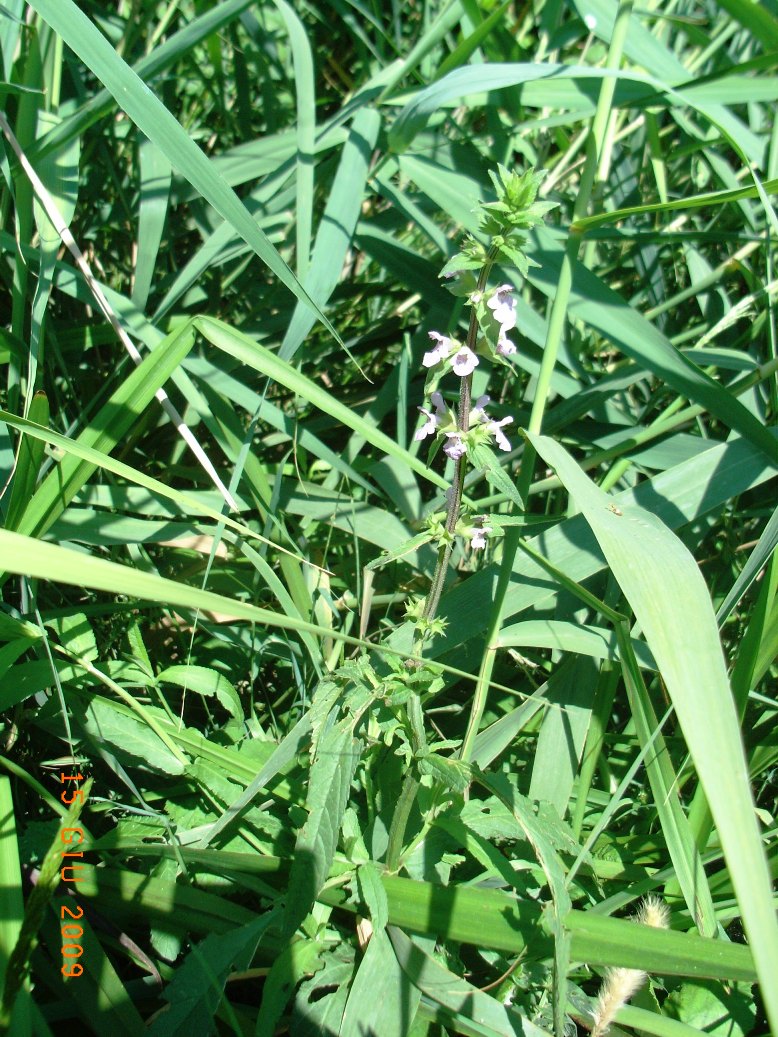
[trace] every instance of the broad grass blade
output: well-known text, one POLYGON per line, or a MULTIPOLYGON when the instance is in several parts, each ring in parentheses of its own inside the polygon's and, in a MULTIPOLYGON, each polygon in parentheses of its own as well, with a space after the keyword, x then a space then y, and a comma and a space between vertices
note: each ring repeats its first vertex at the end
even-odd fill
POLYGON ((707 587, 692 556, 670 530, 650 512, 625 506, 613 509, 610 498, 586 477, 562 446, 544 436, 531 436, 532 444, 559 476, 588 521, 657 661, 715 820, 758 973, 768 1014, 778 1030, 778 992, 773 981, 778 972, 778 923, 775 918, 770 877, 761 842, 737 716, 728 681, 716 623, 707 587))

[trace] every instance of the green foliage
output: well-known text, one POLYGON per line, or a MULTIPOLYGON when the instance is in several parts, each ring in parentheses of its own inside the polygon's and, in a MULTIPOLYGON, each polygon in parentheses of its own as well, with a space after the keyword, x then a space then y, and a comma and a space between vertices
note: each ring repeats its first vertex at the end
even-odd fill
POLYGON ((590 1030, 603 972, 610 967, 649 973, 642 993, 618 1009, 612 1033, 759 1035, 778 1030, 778 934, 770 882, 778 866, 775 711, 778 587, 776 283, 776 4, 731 0, 639 7, 628 1, 287 4, 10 1, 0 19, 4 321, 0 334, 0 586, 0 985, 3 1031, 21 1036, 59 1032, 417 1037, 568 1034, 590 1030), (57 891, 62 825, 73 827, 59 776, 70 771, 94 782, 82 813, 84 881, 57 891), (628 921, 647 892, 668 904, 670 930, 628 921), (63 978, 65 942, 75 945, 84 975, 63 978))

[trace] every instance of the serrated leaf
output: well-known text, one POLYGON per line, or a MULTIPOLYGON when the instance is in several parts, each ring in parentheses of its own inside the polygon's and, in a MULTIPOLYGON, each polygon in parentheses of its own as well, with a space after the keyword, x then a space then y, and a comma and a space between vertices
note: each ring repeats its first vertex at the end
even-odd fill
POLYGON ((337 846, 341 822, 347 805, 350 786, 359 756, 353 737, 353 721, 349 718, 331 727, 320 737, 316 754, 310 769, 306 805, 309 815, 297 837, 290 875, 287 905, 284 923, 284 936, 289 937, 307 915, 326 880, 337 846))
POLYGON ((418 763, 421 773, 433 776, 438 781, 442 782, 445 786, 453 791, 463 793, 471 782, 471 770, 465 761, 443 757, 431 751, 428 755, 419 758, 418 763))
POLYGON ((104 744, 123 761, 145 766, 167 774, 178 775, 184 772, 184 764, 178 760, 157 735, 147 726, 113 708, 112 704, 103 699, 95 698, 88 705, 83 715, 84 730, 99 744, 104 744))
POLYGON ((290 1030, 296 1037, 320 1037, 324 1034, 338 1033, 349 992, 349 985, 355 969, 353 950, 345 944, 340 944, 335 950, 322 956, 323 968, 301 984, 296 997, 290 1030))
POLYGON ((94 633, 86 616, 82 613, 73 613, 56 617, 50 620, 45 624, 56 631, 62 645, 71 653, 78 658, 94 661, 98 658, 98 651, 94 633))
POLYGON ((504 775, 486 777, 480 773, 479 780, 504 803, 513 815, 526 838, 530 843, 547 880, 552 899, 549 910, 546 915, 549 927, 554 937, 554 972, 553 1001, 555 1030, 559 1033, 563 1032, 566 997, 567 973, 570 961, 570 937, 563 924, 563 920, 571 908, 571 900, 566 886, 564 869, 558 855, 546 821, 536 815, 531 801, 519 794, 509 783, 504 775))
POLYGON ((214 696, 235 719, 243 720, 243 712, 238 694, 232 684, 220 672, 208 667, 190 664, 171 666, 162 671, 156 679, 160 682, 171 683, 186 690, 190 690, 205 696, 214 696))
POLYGON ((713 1037, 744 1037, 752 1032, 756 1021, 756 1006, 749 986, 742 984, 724 984, 710 980, 697 980, 693 982, 685 982, 668 996, 663 1005, 663 1013, 713 1037))
POLYGON ((320 960, 325 945, 309 939, 300 939, 289 943, 275 961, 265 981, 260 1008, 256 1021, 255 1032, 259 1037, 266 1034, 274 1034, 278 1023, 288 1003, 296 988, 305 977, 313 975, 320 967, 320 960))
POLYGON ((499 492, 503 494, 522 510, 524 506, 522 499, 513 481, 501 465, 496 455, 486 445, 480 444, 469 450, 469 458, 475 467, 486 473, 487 481, 499 492))
POLYGON ((139 664, 148 676, 151 676, 153 672, 152 665, 142 635, 138 621, 133 619, 127 631, 127 637, 132 654, 132 658, 139 664))
POLYGON ((167 1010, 158 1014, 148 1031, 153 1037, 173 1037, 185 1033, 189 1037, 207 1037, 214 1032, 214 1017, 223 995, 225 984, 230 973, 248 968, 263 934, 277 916, 277 912, 268 912, 249 924, 224 934, 211 934, 200 943, 192 947, 183 964, 177 970, 163 993, 170 1006, 167 1010))
POLYGON ((369 570, 375 570, 403 557, 408 554, 419 549, 429 543, 433 538, 432 534, 425 532, 415 536, 391 551, 386 552, 367 564, 365 568, 369 570))

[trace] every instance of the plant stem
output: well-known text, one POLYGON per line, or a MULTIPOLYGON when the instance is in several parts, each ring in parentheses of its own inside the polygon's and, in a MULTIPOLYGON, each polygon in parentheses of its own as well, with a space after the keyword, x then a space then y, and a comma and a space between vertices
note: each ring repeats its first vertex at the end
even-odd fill
POLYGON ((386 858, 386 870, 391 873, 397 872, 408 820, 414 803, 420 783, 412 771, 407 773, 403 782, 402 789, 393 814, 389 834, 386 858))
MULTIPOLYGON (((459 518, 463 489, 467 467, 466 454, 457 460, 448 506, 445 525, 446 538, 440 547, 437 562, 424 608, 423 619, 429 622, 436 615, 453 547, 455 531, 459 518)), ((393 872, 398 868, 408 820, 420 785, 414 769, 406 774, 390 826, 386 860, 387 871, 393 872)), ((413 693, 406 706, 414 755, 423 752, 427 746, 420 695, 413 693)), ((461 433, 469 431, 472 396, 472 374, 461 377, 456 429, 461 433)), ((483 293, 498 250, 492 245, 479 275, 476 289, 483 293)), ((466 343, 471 350, 475 350, 478 332, 477 309, 472 305, 466 343)), ((421 655, 422 638, 417 638, 416 647, 421 655)))
POLYGON ((503 540, 502 555, 498 580, 493 602, 489 628, 487 634, 487 646, 482 660, 477 683, 471 706, 467 729, 460 752, 460 758, 464 761, 470 761, 473 749, 473 745, 479 729, 485 707, 498 645, 499 632, 502 624, 502 614, 505 595, 509 584, 519 540, 520 532, 519 527, 509 527, 503 540))
MULTIPOLYGON (((424 610, 424 619, 429 621, 436 615, 454 543, 454 531, 459 520, 463 488, 467 466, 466 454, 457 461, 448 506, 445 527, 447 536, 440 548, 437 562, 424 610)), ((464 434, 469 428, 472 392, 472 374, 461 378, 459 404, 457 418, 457 429, 464 434)), ((492 245, 479 275, 477 290, 481 292, 485 289, 489 274, 498 250, 492 245)), ((478 322, 476 308, 472 306, 466 344, 471 350, 475 350, 478 331, 478 322)))

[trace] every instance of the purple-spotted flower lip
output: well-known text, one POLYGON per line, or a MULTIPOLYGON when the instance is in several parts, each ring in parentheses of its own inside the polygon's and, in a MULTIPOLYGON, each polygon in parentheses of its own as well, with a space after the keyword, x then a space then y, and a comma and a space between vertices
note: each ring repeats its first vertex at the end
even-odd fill
POLYGON ((448 457, 455 461, 459 460, 466 452, 466 448, 459 432, 448 432, 446 434, 448 441, 442 448, 448 457))
POLYGON ((511 284, 503 284, 496 288, 487 305, 493 312, 494 318, 500 326, 502 335, 516 326, 516 304, 511 294, 514 290, 511 284))
POLYGON ((509 416, 497 421, 489 421, 487 427, 488 431, 492 433, 499 448, 504 451, 508 451, 512 448, 510 442, 502 431, 503 427, 513 422, 513 418, 509 416))
POLYGON ((481 550, 485 549, 487 536, 492 531, 492 527, 488 526, 483 526, 479 528, 474 528, 471 533, 471 547, 475 550, 481 550))
POLYGON ((435 331, 430 331, 429 338, 436 343, 434 348, 424 354, 422 362, 424 367, 432 367, 443 360, 445 360, 456 347, 450 338, 442 335, 435 331))
POLYGON ((468 346, 464 345, 458 350, 453 359, 452 366, 454 373, 461 377, 465 377, 471 374, 479 363, 479 359, 473 351, 468 346))

